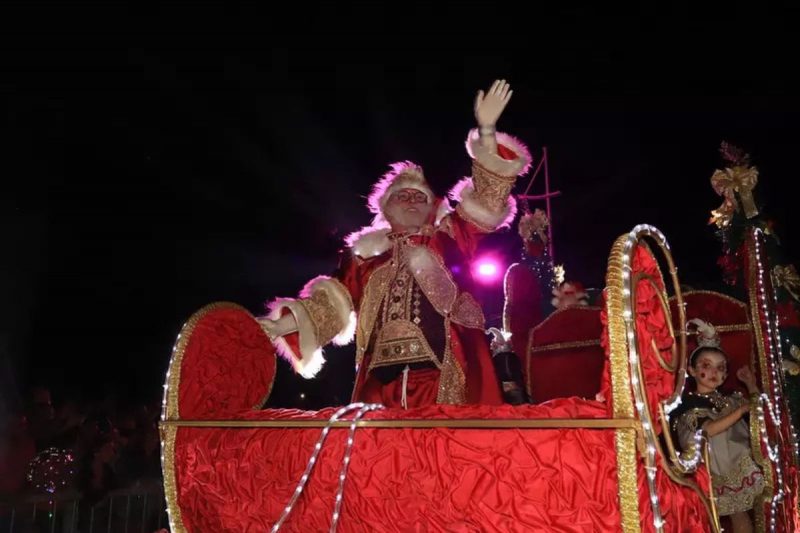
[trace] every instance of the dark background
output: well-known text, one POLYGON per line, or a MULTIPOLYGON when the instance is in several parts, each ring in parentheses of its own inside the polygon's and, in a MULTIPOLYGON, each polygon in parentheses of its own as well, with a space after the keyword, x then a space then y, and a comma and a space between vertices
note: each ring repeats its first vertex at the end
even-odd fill
MULTIPOLYGON (((568 277, 601 289, 609 250, 614 238, 642 221, 658 226, 670 239, 684 284, 718 288, 718 243, 706 221, 720 202, 708 180, 721 163, 717 147, 726 139, 749 151, 761 174, 758 199, 779 223, 784 245, 794 258, 800 248, 794 184, 799 131, 795 20, 792 12, 755 13, 729 6, 702 22, 687 13, 558 11, 530 5, 519 7, 495 3, 281 5, 235 4, 185 3, 146 8, 107 3, 25 4, 3 7, 2 77, 0 81, 0 239, 0 399, 14 407, 31 385, 47 385, 58 395, 153 397, 159 393, 172 345, 184 320, 210 301, 234 301, 259 314, 272 296, 292 296, 310 277, 332 270, 343 236, 370 221, 363 198, 390 162, 410 158, 422 164, 433 187, 441 194, 470 169, 463 142, 472 121, 473 94, 499 77, 509 79, 515 94, 498 127, 526 141, 538 159, 547 146, 552 186, 563 193, 553 204, 556 262, 565 264, 568 277)), ((329 350, 329 363, 316 382, 295 378, 282 361, 271 404, 309 407, 346 402, 352 380, 352 350, 329 350)), ((511 261, 519 255, 514 233, 505 233, 488 242, 511 261)), ((499 284, 483 295, 490 317, 498 314, 499 284)))

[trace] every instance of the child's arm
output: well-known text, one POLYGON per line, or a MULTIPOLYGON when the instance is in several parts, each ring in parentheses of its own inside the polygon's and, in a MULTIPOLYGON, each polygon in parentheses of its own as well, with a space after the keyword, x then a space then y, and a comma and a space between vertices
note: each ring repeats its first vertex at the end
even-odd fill
POLYGON ((702 426, 710 438, 711 437, 723 432, 732 426, 742 418, 745 414, 749 413, 750 408, 749 403, 739 407, 727 415, 717 420, 707 422, 702 426))

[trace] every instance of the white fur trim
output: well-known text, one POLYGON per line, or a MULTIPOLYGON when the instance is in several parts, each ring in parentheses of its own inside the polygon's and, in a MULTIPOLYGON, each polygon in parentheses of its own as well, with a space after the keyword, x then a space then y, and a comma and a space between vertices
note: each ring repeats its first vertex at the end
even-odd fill
POLYGON ((300 298, 309 298, 315 291, 324 290, 328 294, 329 300, 333 305, 338 315, 344 326, 336 335, 333 339, 333 343, 338 346, 349 344, 353 340, 356 327, 356 315, 350 294, 346 287, 339 281, 328 276, 318 276, 307 283, 302 290, 300 294, 300 298))
POLYGON ((499 175, 508 177, 524 175, 530 168, 532 161, 532 157, 527 147, 520 140, 501 132, 495 134, 497 144, 509 149, 514 152, 517 157, 513 160, 507 160, 498 155, 496 149, 491 149, 481 144, 479 131, 476 127, 470 131, 467 137, 466 148, 470 157, 476 160, 488 170, 499 175))
POLYGON ((449 195, 452 200, 459 203, 460 207, 464 212, 468 220, 476 224, 480 228, 487 231, 493 231, 503 227, 509 226, 516 216, 517 210, 516 201, 513 196, 509 196, 507 203, 503 210, 498 212, 489 209, 483 205, 474 198, 474 186, 471 178, 463 178, 451 190, 449 195))
POLYGON ((453 208, 445 197, 439 204, 435 218, 434 226, 438 227, 442 220, 453 212, 453 208))
POLYGON ((282 337, 277 337, 273 342, 277 352, 290 363, 296 372, 305 378, 309 379, 314 377, 322 367, 325 361, 321 347, 318 346, 312 322, 307 312, 297 300, 288 298, 279 298, 269 304, 269 319, 276 320, 280 318, 284 308, 288 308, 293 315, 298 326, 300 355, 296 354, 282 337))
MULTIPOLYGON (((319 344, 311 317, 298 299, 279 298, 269 304, 269 318, 276 321, 280 318, 284 309, 288 309, 294 316, 298 330, 300 355, 296 354, 282 337, 277 337, 273 342, 277 352, 292 365, 296 372, 306 378, 313 378, 322 367, 325 361, 322 348, 319 344)), ((328 276, 318 276, 307 283, 299 294, 301 299, 308 298, 318 291, 325 291, 336 312, 344 325, 332 340, 335 345, 346 345, 353 340, 356 327, 356 315, 350 294, 341 282, 328 276)))
POLYGON ((347 246, 351 248, 356 256, 366 259, 380 255, 391 248, 391 243, 387 236, 391 232, 391 228, 386 227, 365 226, 360 230, 349 235, 345 239, 347 246))
POLYGON ((435 197, 425 179, 423 169, 418 165, 410 161, 403 161, 394 163, 390 165, 390 170, 382 176, 380 180, 373 185, 372 190, 367 199, 367 205, 370 211, 376 215, 380 215, 383 211, 391 193, 400 188, 412 188, 425 192, 428 196, 428 203, 432 203, 435 197))

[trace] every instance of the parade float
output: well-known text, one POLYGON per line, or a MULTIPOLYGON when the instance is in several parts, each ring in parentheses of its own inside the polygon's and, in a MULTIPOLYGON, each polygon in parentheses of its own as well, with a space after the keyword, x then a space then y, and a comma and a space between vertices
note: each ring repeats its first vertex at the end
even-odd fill
POLYGON ((706 290, 683 291, 666 235, 648 224, 638 225, 610 244, 604 290, 596 305, 565 306, 546 316, 531 311, 531 299, 542 299, 522 273, 507 272, 504 329, 511 332, 529 402, 521 405, 443 405, 406 409, 388 409, 376 404, 356 403, 314 411, 263 408, 276 376, 276 349, 251 312, 231 302, 213 303, 199 310, 185 323, 175 345, 166 378, 161 428, 164 483, 172 531, 208 532, 243 531, 721 531, 710 479, 707 440, 699 430, 693 447, 681 451, 670 431, 670 413, 678 406, 686 384, 687 357, 697 342, 686 326, 688 319, 700 317, 715 324, 731 366, 726 388, 736 389, 735 368, 752 364, 762 393, 752 405, 749 420, 754 458, 764 474, 765 484, 752 513, 757 531, 797 531, 797 447, 789 401, 791 364, 785 329, 797 319, 795 306, 785 300, 796 287, 786 265, 774 264, 772 234, 752 213, 753 167, 734 159, 712 182, 726 203, 713 213, 719 229, 737 237, 724 242, 728 273, 738 280, 741 298, 706 290))

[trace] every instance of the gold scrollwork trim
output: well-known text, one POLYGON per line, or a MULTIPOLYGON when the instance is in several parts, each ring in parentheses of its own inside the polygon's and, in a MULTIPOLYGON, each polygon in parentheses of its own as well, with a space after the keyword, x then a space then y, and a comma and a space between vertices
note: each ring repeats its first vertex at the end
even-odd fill
POLYGON ((637 487, 637 476, 636 431, 629 429, 618 429, 615 433, 615 440, 617 464, 618 491, 621 519, 621 530, 625 533, 641 531, 640 524, 639 501, 637 487))
MULTIPOLYGON (((626 254, 625 247, 629 234, 624 234, 614 241, 608 261, 608 267, 606 277, 607 297, 606 301, 609 339, 613 413, 615 418, 633 418, 634 412, 629 371, 627 335, 624 314, 624 268, 623 258, 626 254)), ((615 439, 617 466, 618 490, 621 518, 621 528, 623 532, 640 531, 640 516, 638 504, 637 477, 636 430, 616 430, 615 439)))
POLYGON ((600 339, 592 339, 590 340, 556 343, 532 347, 531 353, 544 352, 544 351, 568 349, 580 348, 594 346, 600 346, 600 339))
POLYGON ((625 247, 629 234, 623 234, 614 243, 609 257, 606 277, 607 297, 606 303, 610 352, 610 365, 612 389, 612 401, 614 417, 623 418, 634 418, 634 413, 629 372, 627 335, 624 314, 624 299, 623 258, 626 253, 625 247))
POLYGON ((740 331, 752 331, 752 324, 730 324, 726 325, 715 326, 716 331, 722 333, 740 331))
POLYGON ((162 421, 160 425, 160 430, 162 442, 162 463, 164 490, 168 513, 170 518, 170 528, 176 533, 183 533, 187 530, 182 519, 182 515, 180 507, 178 503, 178 496, 175 465, 175 443, 178 427, 172 424, 168 424, 162 421))
MULTIPOLYGON (((359 420, 356 424, 359 428, 401 429, 406 428, 444 428, 533 429, 626 429, 637 430, 639 426, 638 420, 617 418, 605 419, 577 419, 544 418, 538 419, 386 419, 359 420)), ((305 429, 326 427, 337 428, 349 428, 352 422, 348 421, 338 421, 331 424, 325 420, 166 420, 161 422, 162 427, 240 428, 294 428, 305 429)))
MULTIPOLYGON (((747 304, 729 295, 715 291, 705 290, 692 290, 683 292, 684 301, 688 295, 690 296, 698 294, 713 295, 729 301, 735 304, 740 307, 744 310, 747 310, 747 304)), ((674 300, 674 297, 671 297, 670 300, 674 300)))

